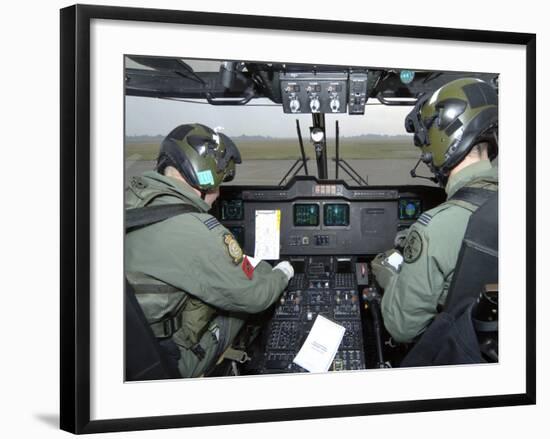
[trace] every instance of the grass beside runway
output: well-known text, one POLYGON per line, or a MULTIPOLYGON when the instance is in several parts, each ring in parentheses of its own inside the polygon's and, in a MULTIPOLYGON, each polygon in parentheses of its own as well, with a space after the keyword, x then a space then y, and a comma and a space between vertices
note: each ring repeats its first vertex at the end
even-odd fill
MULTIPOLYGON (((340 142, 340 157, 347 160, 352 159, 414 159, 419 157, 419 151, 412 143, 412 139, 386 139, 366 140, 350 139, 342 138, 340 142)), ((297 139, 273 139, 251 140, 241 140, 237 139, 236 143, 244 160, 272 159, 277 160, 294 160, 300 157, 300 149, 297 139)), ((159 149, 159 144, 153 143, 126 143, 125 156, 127 160, 150 161, 156 159, 159 149)), ((314 159, 313 145, 304 139, 304 146, 307 157, 314 159)), ((334 141, 328 140, 328 156, 332 158, 335 154, 334 141)))

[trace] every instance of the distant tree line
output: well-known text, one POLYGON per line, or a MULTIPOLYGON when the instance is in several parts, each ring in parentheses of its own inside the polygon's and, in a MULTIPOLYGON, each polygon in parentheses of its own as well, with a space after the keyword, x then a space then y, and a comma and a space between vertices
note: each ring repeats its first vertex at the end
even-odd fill
MULTIPOLYGON (((399 140, 405 140, 410 138, 410 135, 397 135, 375 134, 362 134, 364 135, 348 136, 341 136, 341 139, 356 140, 387 140, 389 139, 398 141, 399 140)), ((126 143, 160 143, 165 136, 159 134, 157 135, 141 135, 127 136, 125 137, 126 143)), ((260 141, 268 141, 276 139, 295 139, 295 137, 277 137, 253 135, 242 135, 238 136, 230 136, 236 142, 243 141, 241 142, 260 141)))

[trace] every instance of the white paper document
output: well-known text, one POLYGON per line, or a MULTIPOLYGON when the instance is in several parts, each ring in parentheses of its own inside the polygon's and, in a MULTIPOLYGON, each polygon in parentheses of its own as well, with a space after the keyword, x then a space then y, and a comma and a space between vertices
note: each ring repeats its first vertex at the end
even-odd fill
POLYGON ((255 247, 254 258, 265 260, 279 260, 280 244, 280 222, 281 214, 280 210, 257 210, 255 213, 255 247))
POLYGON ((259 258, 255 258, 251 256, 245 256, 249 259, 248 260, 254 269, 262 260, 259 258))
POLYGON ((294 359, 293 362, 310 372, 328 372, 345 332, 345 328, 318 314, 309 334, 300 350, 294 359))

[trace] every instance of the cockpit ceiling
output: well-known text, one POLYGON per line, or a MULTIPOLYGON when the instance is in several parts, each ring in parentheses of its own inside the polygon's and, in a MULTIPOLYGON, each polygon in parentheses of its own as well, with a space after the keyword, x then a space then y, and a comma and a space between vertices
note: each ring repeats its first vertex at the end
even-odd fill
POLYGON ((176 99, 203 99, 214 105, 243 105, 256 98, 267 98, 277 104, 283 104, 283 94, 281 90, 281 77, 297 74, 313 76, 324 73, 333 73, 341 75, 363 74, 367 76, 367 92, 366 99, 376 99, 385 105, 412 105, 420 94, 429 92, 454 79, 466 76, 483 79, 498 88, 498 73, 412 71, 393 68, 384 68, 364 66, 340 66, 300 64, 266 63, 242 61, 229 61, 140 56, 131 55, 126 57, 125 71, 126 95, 176 99), (409 77, 404 80, 403 72, 407 72, 409 77), (408 98, 410 102, 404 101, 408 98))

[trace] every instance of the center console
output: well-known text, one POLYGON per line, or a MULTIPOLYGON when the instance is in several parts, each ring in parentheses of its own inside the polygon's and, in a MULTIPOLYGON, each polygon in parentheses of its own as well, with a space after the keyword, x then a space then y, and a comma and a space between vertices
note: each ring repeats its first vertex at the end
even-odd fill
POLYGON ((351 258, 312 256, 291 260, 296 272, 288 287, 275 307, 273 316, 263 334, 265 347, 259 373, 306 372, 301 367, 293 363, 293 361, 309 333, 318 315, 323 316, 345 328, 344 337, 329 370, 356 370, 365 369, 365 358, 361 318, 361 301, 356 275, 353 271, 351 258))

